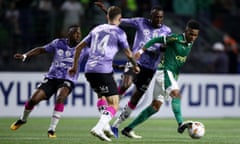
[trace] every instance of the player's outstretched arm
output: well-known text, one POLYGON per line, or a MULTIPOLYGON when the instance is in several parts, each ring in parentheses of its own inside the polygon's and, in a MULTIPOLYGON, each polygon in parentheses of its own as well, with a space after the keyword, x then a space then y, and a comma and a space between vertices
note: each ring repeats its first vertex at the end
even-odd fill
MULTIPOLYGON (((143 52, 154 44, 157 43, 167 44, 167 41, 170 41, 164 36, 160 37, 157 37, 150 40, 144 45, 144 47, 137 51, 134 57, 137 59, 139 59, 143 52)), ((166 45, 163 46, 166 48, 166 45)))
POLYGON ((14 54, 14 58, 17 59, 24 61, 23 62, 28 58, 30 58, 30 57, 39 55, 43 53, 47 53, 48 52, 44 49, 46 48, 39 47, 37 47, 23 54, 19 53, 14 54))
POLYGON ((107 9, 103 3, 98 1, 93 3, 100 8, 106 15, 107 13, 107 9))

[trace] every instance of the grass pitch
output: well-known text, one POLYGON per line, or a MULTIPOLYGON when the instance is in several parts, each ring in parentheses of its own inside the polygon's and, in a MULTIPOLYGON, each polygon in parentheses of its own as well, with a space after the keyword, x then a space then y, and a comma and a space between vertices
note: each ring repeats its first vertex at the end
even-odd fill
MULTIPOLYGON (((163 119, 159 118, 157 119, 150 119, 141 125, 135 128, 136 133, 144 137, 141 139, 130 139, 125 137, 120 134, 120 137, 117 139, 113 138, 111 143, 118 144, 240 144, 240 118, 207 119, 201 119, 193 118, 188 120, 201 121, 205 125, 206 131, 205 136, 200 139, 191 139, 188 135, 186 130, 183 135, 176 132, 177 125, 174 119, 163 119)), ((61 119, 57 128, 57 138, 53 139, 49 139, 47 136, 47 130, 50 122, 50 118, 34 118, 30 117, 27 123, 17 130, 15 131, 11 131, 10 128, 11 123, 15 121, 18 118, 0 118, 0 144, 95 144, 110 143, 108 142, 99 140, 98 138, 94 137, 90 134, 90 130, 97 122, 99 118, 66 118, 64 117, 61 119)), ((131 121, 128 120, 122 124, 120 128, 121 129, 131 121)))

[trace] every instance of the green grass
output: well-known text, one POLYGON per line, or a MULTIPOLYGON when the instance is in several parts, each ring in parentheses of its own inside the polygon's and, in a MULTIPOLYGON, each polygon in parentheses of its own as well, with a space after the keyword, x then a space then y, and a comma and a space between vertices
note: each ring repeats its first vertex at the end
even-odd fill
MULTIPOLYGON (((176 123, 174 119, 151 119, 147 121, 135 129, 136 133, 143 136, 143 139, 130 139, 125 137, 121 135, 119 139, 112 138, 113 141, 110 143, 121 144, 239 144, 240 138, 240 118, 209 119, 198 119, 194 118, 191 120, 196 120, 200 121, 204 123, 206 128, 206 132, 204 137, 196 140, 192 139, 188 136, 187 131, 183 134, 178 134, 176 131, 176 123)), ((27 124, 23 126, 16 131, 12 131, 8 128, 12 122, 16 120, 16 118, 0 118, 0 144, 96 144, 107 143, 109 142, 102 141, 92 136, 89 132, 91 128, 95 125, 99 118, 62 118, 57 128, 57 139, 51 139, 47 138, 47 131, 49 124, 50 118, 34 118, 30 117, 27 124)), ((128 120, 122 124, 122 128, 131 120, 128 120)))

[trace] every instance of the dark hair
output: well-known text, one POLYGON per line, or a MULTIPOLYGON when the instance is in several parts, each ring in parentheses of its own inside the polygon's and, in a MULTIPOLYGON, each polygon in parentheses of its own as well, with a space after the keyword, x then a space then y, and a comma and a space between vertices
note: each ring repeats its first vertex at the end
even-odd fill
POLYGON ((192 19, 188 21, 187 26, 187 27, 192 29, 196 29, 200 30, 200 24, 195 20, 192 19))
POLYGON ((108 15, 110 20, 113 20, 117 15, 121 14, 122 11, 121 8, 120 8, 116 6, 112 6, 108 8, 108 15))
POLYGON ((72 28, 76 28, 81 27, 77 24, 73 24, 75 25, 71 25, 68 27, 68 31, 72 28))
POLYGON ((155 6, 151 8, 151 14, 155 11, 163 11, 163 8, 160 6, 155 6))

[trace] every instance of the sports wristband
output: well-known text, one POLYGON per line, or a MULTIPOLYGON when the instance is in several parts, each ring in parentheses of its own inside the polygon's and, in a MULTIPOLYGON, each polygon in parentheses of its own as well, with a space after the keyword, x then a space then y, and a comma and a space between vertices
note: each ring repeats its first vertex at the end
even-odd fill
POLYGON ((144 52, 143 48, 142 50, 141 48, 138 52, 141 54, 144 52))
POLYGON ((27 56, 26 54, 21 55, 23 56, 22 62, 23 61, 24 62, 26 60, 27 56))

